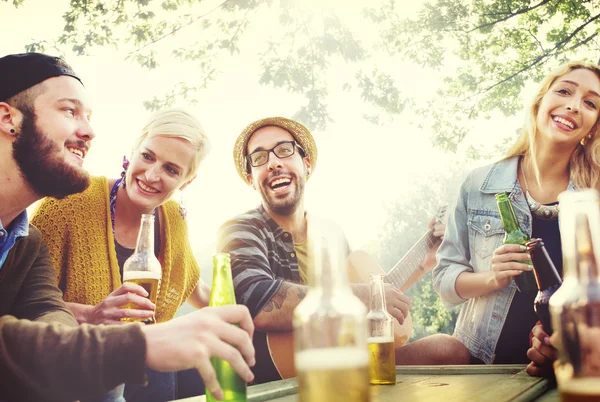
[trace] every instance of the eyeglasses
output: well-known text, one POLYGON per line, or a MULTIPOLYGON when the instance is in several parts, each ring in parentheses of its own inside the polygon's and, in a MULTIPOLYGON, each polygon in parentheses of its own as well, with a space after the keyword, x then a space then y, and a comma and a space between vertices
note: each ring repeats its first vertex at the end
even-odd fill
POLYGON ((270 149, 266 150, 258 150, 246 156, 247 162, 253 167, 257 167, 265 164, 268 162, 270 153, 273 152, 279 159, 287 158, 294 155, 296 147, 299 149, 302 155, 304 154, 304 150, 298 145, 296 141, 284 141, 286 142, 281 142, 274 147, 270 149))

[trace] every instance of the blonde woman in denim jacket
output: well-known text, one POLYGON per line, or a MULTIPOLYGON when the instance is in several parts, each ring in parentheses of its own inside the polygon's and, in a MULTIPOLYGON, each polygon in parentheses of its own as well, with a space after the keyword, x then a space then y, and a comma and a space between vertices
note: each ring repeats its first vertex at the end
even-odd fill
POLYGON ((494 194, 505 191, 509 193, 521 228, 529 234, 546 239, 559 247, 549 247, 555 264, 562 270, 557 215, 557 196, 562 191, 589 187, 600 189, 600 141, 597 134, 600 106, 600 69, 597 65, 585 63, 568 63, 545 78, 531 107, 529 117, 519 137, 505 158, 491 165, 474 170, 467 177, 461 187, 454 209, 449 217, 445 237, 437 253, 438 263, 433 272, 434 288, 449 309, 462 304, 454 334, 469 350, 475 363, 529 363, 528 372, 533 375, 542 375, 546 373, 555 354, 548 337, 537 324, 533 306, 534 294, 520 294, 511 278, 531 269, 528 264, 516 262, 530 259, 520 245, 502 245, 504 230, 498 212, 494 194), (531 348, 529 342, 530 330, 533 335, 531 348))

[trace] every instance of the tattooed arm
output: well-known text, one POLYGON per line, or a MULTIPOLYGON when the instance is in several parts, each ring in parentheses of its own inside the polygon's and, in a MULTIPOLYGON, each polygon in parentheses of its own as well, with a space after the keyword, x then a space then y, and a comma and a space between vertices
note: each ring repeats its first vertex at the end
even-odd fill
POLYGON ((267 303, 263 307, 259 313, 254 319, 255 328, 262 331, 280 331, 293 330, 292 321, 293 311, 305 296, 308 290, 308 286, 303 285, 291 282, 283 281, 277 291, 267 303))

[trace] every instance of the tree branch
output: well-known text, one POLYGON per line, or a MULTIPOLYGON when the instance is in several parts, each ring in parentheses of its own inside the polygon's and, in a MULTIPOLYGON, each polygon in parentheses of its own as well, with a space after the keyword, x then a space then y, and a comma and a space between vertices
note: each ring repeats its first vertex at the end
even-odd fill
POLYGON ((217 6, 210 10, 204 14, 198 16, 187 23, 178 27, 156 39, 151 41, 147 43, 141 47, 128 53, 128 57, 134 54, 139 52, 147 47, 148 47, 174 34, 180 30, 191 25, 200 19, 210 14, 216 10, 224 6, 229 0, 225 0, 217 6))
MULTIPOLYGON (((591 23, 600 18, 600 14, 597 14, 585 23, 581 25, 565 38, 559 42, 550 50, 540 55, 527 64, 522 68, 490 86, 464 99, 469 99, 477 95, 488 92, 497 86, 501 85, 535 66, 552 55, 558 50, 563 48, 565 44, 569 42, 573 37, 591 23)), ((590 39, 594 37, 597 34, 594 34, 590 39)), ((580 45, 584 43, 579 43, 576 47, 580 45)))
POLYGON ((569 51, 575 50, 577 48, 581 46, 586 44, 591 41, 596 37, 598 36, 598 32, 595 33, 588 37, 584 40, 567 49, 569 51))
POLYGON ((546 4, 552 0, 543 0, 536 5, 518 10, 513 13, 511 13, 505 17, 473 28, 466 33, 468 33, 488 27, 495 25, 498 23, 502 22, 519 15, 529 12, 546 4))
POLYGON ((235 32, 229 40, 227 46, 228 49, 238 34, 244 22, 247 21, 247 17, 249 13, 251 10, 251 8, 248 8, 248 9, 244 15, 244 16, 242 20, 238 25, 235 32))
POLYGON ((530 35, 537 43, 539 47, 543 54, 544 53, 546 52, 542 44, 537 37, 537 36, 532 33, 530 29, 527 29, 527 30, 530 35))

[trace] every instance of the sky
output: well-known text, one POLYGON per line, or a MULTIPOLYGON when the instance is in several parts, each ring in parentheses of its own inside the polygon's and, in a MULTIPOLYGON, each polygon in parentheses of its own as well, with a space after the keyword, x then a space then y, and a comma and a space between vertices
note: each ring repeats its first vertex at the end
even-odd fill
MULTIPOLYGON (((414 184, 465 159, 461 152, 470 144, 492 144, 521 125, 522 116, 477 122, 473 134, 466 139, 458 154, 448 154, 432 148, 429 134, 416 128, 408 110, 387 124, 376 127, 359 117, 366 106, 358 97, 352 99, 338 86, 333 85, 328 101, 335 121, 324 131, 313 132, 319 151, 318 165, 305 188, 307 211, 336 221, 343 228, 353 249, 364 248, 376 239, 386 219, 386 207, 398 199, 409 197, 414 184)), ((270 116, 291 116, 303 102, 302 97, 280 90, 258 85, 260 61, 252 45, 271 35, 269 15, 264 14, 264 23, 245 34, 240 47, 247 50, 241 56, 223 57, 217 78, 199 97, 196 105, 178 103, 199 118, 212 143, 211 153, 200 167, 197 179, 182 192, 188 211, 188 223, 191 243, 200 260, 204 279, 211 272, 207 263, 215 250, 217 229, 226 220, 259 204, 260 196, 240 179, 233 164, 232 150, 235 139, 245 126, 253 121, 270 116)), ((156 70, 148 71, 125 59, 128 49, 94 48, 90 56, 82 57, 66 54, 66 60, 83 79, 94 108, 92 120, 97 135, 84 165, 93 174, 114 177, 119 176, 123 156, 130 154, 132 145, 150 113, 143 108, 142 102, 169 89, 175 76, 182 81, 196 73, 188 67, 167 61, 156 70)), ((0 40, 0 55, 23 52, 25 44, 43 38, 58 37, 64 25, 61 16, 68 4, 68 0, 26 0, 24 6, 16 10, 12 5, 0 1, 0 25, 11 40, 0 40)), ((375 61, 382 70, 393 70, 406 77, 402 89, 406 93, 427 96, 434 92, 440 83, 440 75, 394 58, 375 61)), ((360 10, 379 1, 298 0, 302 7, 309 9, 329 8, 337 10, 349 21, 358 21, 360 10)), ((346 73, 343 64, 326 78, 333 83, 346 73)), ((406 0, 403 11, 408 15, 415 10, 415 2, 406 0)), ((209 1, 201 3, 208 11, 221 1, 209 1)), ((183 34, 174 40, 185 43, 191 39, 183 34)), ((435 211, 422 211, 429 215, 435 211)))

